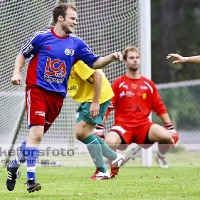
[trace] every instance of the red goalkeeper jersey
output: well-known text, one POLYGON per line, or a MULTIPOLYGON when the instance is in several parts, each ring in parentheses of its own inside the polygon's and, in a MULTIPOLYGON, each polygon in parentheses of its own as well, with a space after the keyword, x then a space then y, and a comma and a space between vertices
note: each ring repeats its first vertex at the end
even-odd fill
POLYGON ((138 79, 132 79, 124 75, 115 80, 112 84, 113 91, 115 96, 111 99, 114 106, 115 114, 115 124, 119 124, 129 128, 139 126, 144 124, 149 121, 149 115, 151 111, 156 112, 158 116, 159 116, 167 112, 166 108, 163 102, 159 93, 156 88, 155 84, 150 80, 142 76, 138 79))

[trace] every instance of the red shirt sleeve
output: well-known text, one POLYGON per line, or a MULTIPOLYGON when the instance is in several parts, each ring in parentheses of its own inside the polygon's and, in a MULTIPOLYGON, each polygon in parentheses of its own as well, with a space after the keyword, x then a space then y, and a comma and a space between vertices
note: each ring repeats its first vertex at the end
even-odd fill
POLYGON ((153 89, 153 98, 152 111, 153 111, 159 116, 163 114, 167 113, 167 110, 165 105, 162 100, 161 96, 158 91, 154 83, 152 82, 154 81, 149 81, 149 82, 151 85, 153 89))

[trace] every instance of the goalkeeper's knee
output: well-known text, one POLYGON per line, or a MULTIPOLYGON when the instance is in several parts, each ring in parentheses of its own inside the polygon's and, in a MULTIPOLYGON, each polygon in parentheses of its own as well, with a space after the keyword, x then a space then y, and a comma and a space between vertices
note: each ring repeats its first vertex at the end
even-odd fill
POLYGON ((177 133, 172 133, 172 138, 170 144, 172 147, 177 147, 179 141, 179 137, 177 133))
POLYGON ((103 139, 105 138, 105 129, 103 124, 97 124, 95 127, 94 132, 93 133, 103 139))
POLYGON ((179 141, 179 137, 177 132, 176 131, 174 127, 171 123, 166 123, 164 126, 171 134, 172 139, 171 140, 170 145, 173 147, 177 147, 179 141))

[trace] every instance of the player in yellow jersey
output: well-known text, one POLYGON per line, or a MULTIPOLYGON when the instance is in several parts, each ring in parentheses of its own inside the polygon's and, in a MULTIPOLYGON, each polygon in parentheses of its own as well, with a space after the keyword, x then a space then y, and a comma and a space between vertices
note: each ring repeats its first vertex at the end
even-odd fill
POLYGON ((113 165, 119 168, 124 159, 124 156, 117 153, 110 148, 104 143, 102 139, 92 133, 96 124, 101 124, 106 111, 114 94, 110 85, 110 84, 102 70, 95 70, 89 67, 81 61, 78 61, 72 68, 70 76, 68 82, 68 93, 74 101, 79 102, 80 104, 77 110, 76 117, 76 138, 86 144, 89 152, 93 160, 96 167, 96 170, 93 176, 90 177, 91 180, 96 180, 109 179, 110 175, 103 159, 103 156, 109 159, 113 165))

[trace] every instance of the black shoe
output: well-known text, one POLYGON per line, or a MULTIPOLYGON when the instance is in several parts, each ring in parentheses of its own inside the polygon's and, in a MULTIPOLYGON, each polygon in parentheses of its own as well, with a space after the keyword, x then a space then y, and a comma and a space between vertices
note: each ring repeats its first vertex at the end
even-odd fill
POLYGON ((19 174, 21 173, 17 171, 16 173, 12 173, 7 165, 8 176, 6 182, 7 189, 10 191, 14 190, 15 185, 16 183, 16 179, 19 179, 21 174, 19 174))
POLYGON ((41 190, 41 184, 40 183, 36 183, 35 180, 28 180, 26 184, 27 184, 27 190, 30 194, 32 192, 41 190))

